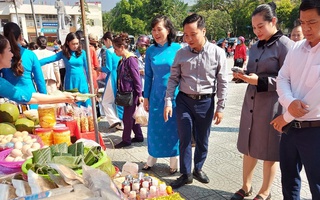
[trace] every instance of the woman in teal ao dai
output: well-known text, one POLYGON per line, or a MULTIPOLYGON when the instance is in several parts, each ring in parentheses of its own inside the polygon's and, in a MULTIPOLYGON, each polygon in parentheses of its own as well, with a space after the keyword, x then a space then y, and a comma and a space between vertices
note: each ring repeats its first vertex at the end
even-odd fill
MULTIPOLYGON (((47 94, 46 85, 40 64, 38 59, 34 52, 31 51, 22 47, 20 43, 23 39, 20 28, 17 24, 12 22, 9 22, 4 25, 3 29, 4 31, 4 35, 9 41, 11 46, 11 50, 14 55, 12 59, 11 68, 3 68, 1 71, 2 77, 16 87, 14 88, 19 88, 29 94, 37 92, 47 94)), ((31 104, 29 108, 35 109, 38 107, 36 104, 31 104)))
MULTIPOLYGON (((149 47, 146 52, 145 65, 145 78, 144 95, 145 99, 144 104, 145 109, 149 111, 148 131, 147 134, 149 157, 146 164, 142 169, 146 170, 150 169, 156 162, 157 158, 170 157, 170 173, 174 174, 177 170, 177 157, 179 154, 179 143, 175 113, 175 101, 173 101, 173 116, 165 123, 163 115, 165 100, 164 102, 168 79, 170 75, 170 69, 177 51, 182 47, 178 44, 173 42, 175 34, 171 21, 165 16, 159 15, 154 18, 151 25, 153 38, 155 39, 155 44, 149 47)), ((177 95, 178 90, 176 92, 177 95)))
MULTIPOLYGON (((65 43, 63 46, 61 51, 54 55, 40 60, 40 64, 43 65, 63 59, 65 66, 66 71, 65 78, 64 86, 65 90, 77 89, 81 93, 89 93, 87 74, 88 76, 88 70, 86 54, 85 50, 81 50, 81 47, 79 43, 79 40, 75 34, 71 32, 67 35, 65 43)), ((77 102, 77 105, 87 106, 91 105, 90 99, 84 102, 77 102)))

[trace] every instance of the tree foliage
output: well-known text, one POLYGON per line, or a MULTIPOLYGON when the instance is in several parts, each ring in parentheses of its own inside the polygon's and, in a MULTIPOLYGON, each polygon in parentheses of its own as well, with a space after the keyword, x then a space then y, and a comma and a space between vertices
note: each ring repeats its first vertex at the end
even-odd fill
POLYGON ((215 10, 210 10, 206 11, 200 11, 197 13, 201 15, 205 18, 206 24, 206 35, 209 40, 211 40, 217 38, 227 37, 226 34, 230 29, 232 25, 231 23, 232 21, 230 15, 228 15, 225 11, 215 10))
MULTIPOLYGON (((258 5, 265 3, 271 2, 271 0, 197 0, 196 4, 190 7, 181 0, 121 0, 110 12, 104 13, 103 20, 104 26, 104 30, 110 30, 116 32, 120 32, 124 31, 134 35, 145 34, 149 34, 151 29, 150 24, 153 17, 157 14, 163 14, 169 16, 177 30, 182 30, 182 23, 188 13, 196 12, 204 16, 206 21, 207 36, 211 39, 218 39, 222 37, 226 37, 229 31, 231 37, 241 35, 252 38, 254 37, 251 24, 251 14, 258 5)), ((281 29, 290 31, 293 26, 293 22, 298 18, 298 7, 301 1, 302 0, 273 0, 277 4, 277 10, 276 10, 281 29)))
POLYGON ((183 20, 187 15, 187 5, 179 0, 122 0, 109 12, 104 14, 106 17, 102 19, 104 19, 104 30, 108 29, 117 32, 127 32, 134 35, 145 34, 149 34, 151 29, 150 24, 153 17, 158 14, 163 14, 168 16, 172 21, 174 25, 177 30, 181 30, 181 24, 183 20), (113 19, 106 20, 107 17, 113 19))

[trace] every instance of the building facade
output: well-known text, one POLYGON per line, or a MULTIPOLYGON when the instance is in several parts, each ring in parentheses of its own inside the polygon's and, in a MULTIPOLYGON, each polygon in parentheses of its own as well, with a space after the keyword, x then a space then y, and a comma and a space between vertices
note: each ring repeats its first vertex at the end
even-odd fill
MULTIPOLYGON (((16 14, 15 8, 12 2, 0 2, 0 21, 1 25, 0 29, 0 33, 3 33, 3 25, 9 22, 14 22, 20 25, 25 39, 29 42, 36 41, 37 34, 46 36, 50 43, 58 37, 58 20, 57 11, 54 5, 41 5, 35 4, 33 5, 36 18, 37 30, 36 28, 33 17, 32 9, 30 4, 24 4, 18 7, 16 14)), ((86 18, 90 20, 90 24, 87 24, 87 33, 93 33, 101 38, 103 34, 102 15, 101 6, 101 2, 87 2, 89 12, 86 13, 86 18)), ((69 25, 70 26, 66 26, 68 32, 74 32, 77 30, 81 29, 81 23, 78 21, 81 17, 80 7, 78 3, 72 6, 65 5, 66 12, 71 18, 69 25)))

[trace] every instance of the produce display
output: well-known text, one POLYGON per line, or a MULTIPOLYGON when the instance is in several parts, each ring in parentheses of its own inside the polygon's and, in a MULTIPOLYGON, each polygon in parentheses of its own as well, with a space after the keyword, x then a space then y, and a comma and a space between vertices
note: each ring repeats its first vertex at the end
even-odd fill
POLYGON ((0 119, 1 123, 0 124, 0 135, 7 135, 14 134, 17 130, 20 131, 27 131, 31 134, 33 130, 35 125, 34 121, 30 120, 26 118, 19 118, 19 110, 17 106, 17 105, 10 103, 2 103, 4 104, 0 104, 0 119))
POLYGON ((25 174, 30 169, 38 174, 43 175, 47 177, 49 173, 58 174, 55 170, 48 166, 48 163, 62 164, 72 169, 78 171, 76 172, 81 173, 81 167, 84 162, 87 166, 98 167, 106 161, 106 154, 102 151, 100 146, 92 147, 84 147, 83 143, 79 142, 69 146, 65 143, 55 145, 51 145, 50 147, 39 149, 32 152, 33 156, 32 159, 28 159, 22 166, 22 170, 25 174))
MULTIPOLYGON (((55 105, 43 105, 39 106, 38 110, 26 110, 21 115, 16 104, 7 102, 0 104, 0 169, 11 169, 7 171, 0 170, 0 179, 3 172, 5 174, 18 172, 26 174, 31 185, 35 184, 30 180, 36 176, 51 182, 56 178, 63 178, 57 166, 70 170, 74 170, 73 174, 86 175, 88 179, 87 170, 84 170, 88 165, 95 170, 99 169, 99 173, 95 172, 91 176, 98 179, 97 183, 101 182, 100 177, 103 177, 100 172, 112 178, 112 183, 121 178, 120 185, 114 185, 120 196, 125 197, 125 199, 136 199, 145 200, 149 199, 158 200, 179 200, 183 199, 179 193, 173 191, 171 187, 161 180, 140 172, 137 176, 128 175, 124 177, 119 177, 120 172, 112 165, 112 161, 102 149, 101 146, 84 146, 89 144, 86 140, 72 144, 70 140, 70 126, 61 126, 62 124, 56 124, 56 113, 56 109, 55 105), (35 126, 39 124, 41 127, 35 126)), ((77 121, 79 129, 83 134, 94 132, 94 126, 92 112, 92 108, 76 107, 72 107, 72 115, 70 117, 77 121)), ((93 96, 92 94, 77 94, 77 100, 84 101, 93 96)), ((105 192, 105 184, 100 187, 105 192)), ((65 113, 68 113, 68 108, 64 107, 65 113)))
POLYGON ((17 131, 13 134, 7 135, 0 135, 0 149, 4 149, 13 148, 9 156, 4 159, 8 162, 23 161, 33 156, 31 152, 38 149, 42 146, 41 141, 38 140, 35 136, 31 135, 29 135, 27 131, 17 131))

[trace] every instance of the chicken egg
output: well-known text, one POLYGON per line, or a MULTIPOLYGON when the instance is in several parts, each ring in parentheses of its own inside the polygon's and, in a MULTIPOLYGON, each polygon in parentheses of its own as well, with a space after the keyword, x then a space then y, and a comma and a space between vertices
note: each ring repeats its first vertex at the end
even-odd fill
POLYGON ((13 149, 11 152, 12 157, 17 158, 15 157, 22 156, 22 154, 21 150, 17 149, 13 149))
POLYGON ((13 158, 13 157, 9 155, 9 157, 8 155, 5 159, 5 161, 9 162, 13 162, 15 158, 13 158))
POLYGON ((23 154, 27 154, 27 150, 32 147, 30 146, 32 145, 26 144, 22 147, 22 149, 21 150, 23 154))
POLYGON ((23 147, 23 143, 21 141, 17 141, 14 146, 15 149, 21 149, 23 147))
POLYGON ((39 143, 33 143, 31 147, 32 148, 36 150, 41 148, 39 147, 41 147, 39 143))

